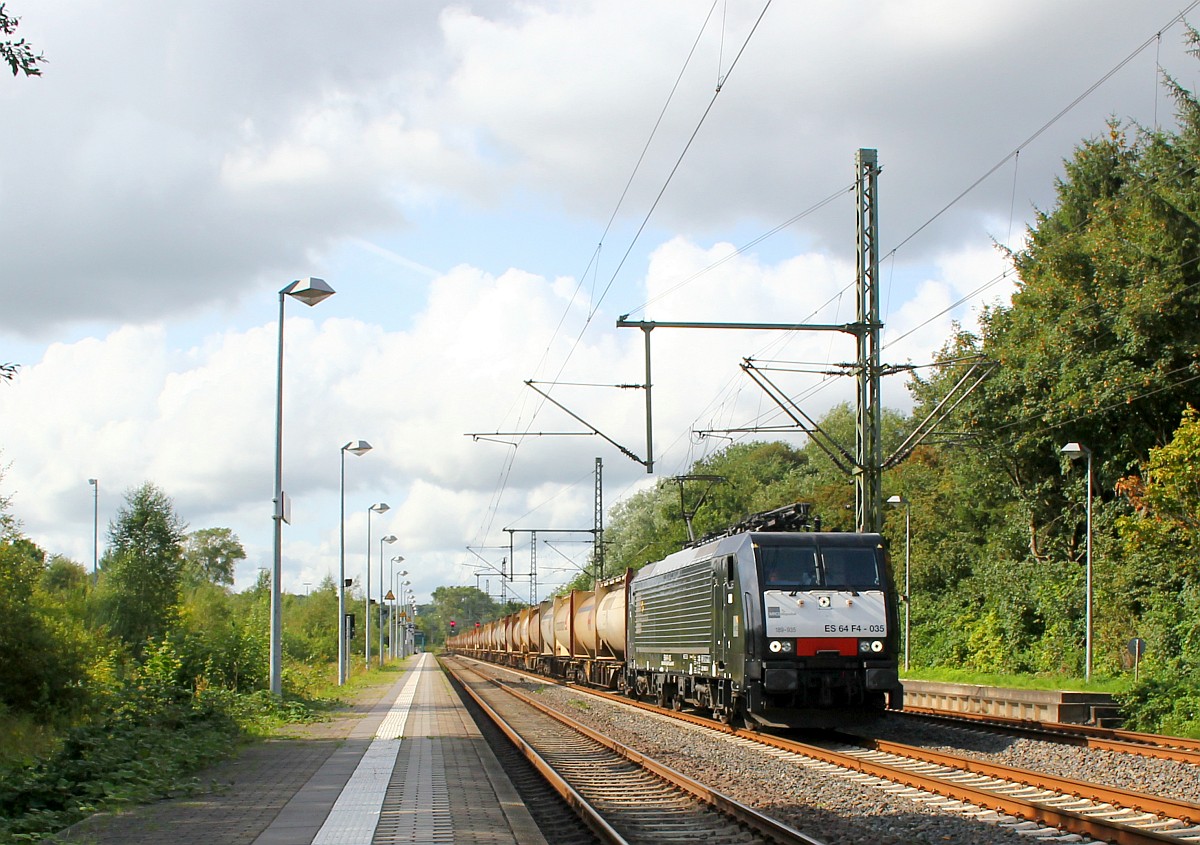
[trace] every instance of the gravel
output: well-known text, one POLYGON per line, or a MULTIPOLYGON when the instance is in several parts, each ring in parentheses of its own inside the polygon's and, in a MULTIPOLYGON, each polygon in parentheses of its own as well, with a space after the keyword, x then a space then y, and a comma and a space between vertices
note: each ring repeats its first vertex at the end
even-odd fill
MULTIPOLYGON (((976 845, 1038 841, 1086 841, 1075 837, 1047 838, 1041 826, 841 770, 678 721, 604 701, 570 688, 524 680, 519 685, 543 702, 741 802, 765 810, 778 819, 831 845, 846 843, 924 843, 976 845)), ((1200 794, 1200 767, 1021 738, 1002 737, 981 731, 921 723, 901 718, 883 718, 868 727, 872 736, 1086 780, 1190 801, 1200 794)))
POLYGON ((878 720, 869 726, 870 736, 995 763, 1052 774, 1179 800, 1196 802, 1200 797, 1200 766, 1145 757, 1100 749, 1090 749, 950 725, 941 725, 899 716, 878 720))

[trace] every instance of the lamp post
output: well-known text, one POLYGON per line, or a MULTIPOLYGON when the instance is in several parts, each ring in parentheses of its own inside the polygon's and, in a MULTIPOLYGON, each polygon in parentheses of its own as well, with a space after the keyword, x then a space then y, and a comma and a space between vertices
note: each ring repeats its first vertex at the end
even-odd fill
POLYGON ((1085 605, 1085 682, 1090 681, 1092 649, 1092 606, 1093 602, 1092 575, 1092 453, 1089 448, 1077 442, 1069 442, 1062 447, 1060 452, 1071 460, 1082 456, 1086 456, 1087 486, 1086 512, 1085 605))
POLYGON ((385 660, 384 649, 384 573, 384 554, 383 545, 386 543, 390 544, 396 542, 397 536, 389 534, 380 539, 379 572, 379 586, 380 596, 378 622, 378 657, 380 668, 383 668, 385 660))
MULTIPOLYGON (((415 622, 417 611, 417 605, 414 592, 410 589, 407 589, 406 598, 411 608, 411 622, 415 629, 415 622)), ((415 653, 415 636, 410 639, 407 630, 405 633, 405 644, 407 653, 415 653)))
POLYGON ((274 505, 273 510, 274 532, 270 611, 271 615, 269 676, 271 694, 282 695, 281 668, 282 616, 281 611, 281 572, 282 566, 281 547, 283 522, 290 521, 290 511, 282 486, 283 359, 284 341, 284 303, 287 295, 312 307, 336 292, 320 278, 308 277, 290 283, 279 291, 279 307, 276 408, 274 505))
POLYGON ((93 560, 93 586, 97 585, 98 576, 98 479, 89 477, 88 482, 94 489, 94 519, 93 523, 94 527, 93 560))
MULTIPOLYGON (((396 651, 396 637, 400 632, 400 625, 396 618, 396 610, 400 603, 400 596, 396 592, 397 585, 396 580, 396 563, 404 563, 404 555, 398 555, 391 559, 391 626, 388 639, 391 650, 391 659, 395 660, 397 656, 396 651)), ((401 572, 400 577, 408 576, 408 569, 401 572)), ((397 657, 404 657, 403 653, 397 657)))
POLYGON ((904 669, 907 673, 909 667, 910 615, 911 596, 910 591, 910 547, 911 543, 910 524, 910 502, 900 495, 893 495, 886 500, 888 505, 903 505, 905 509, 905 577, 904 600, 905 611, 904 630, 904 669))
MULTIPOLYGON (((397 620, 396 627, 396 637, 400 644, 400 658, 407 657, 406 641, 408 622, 408 613, 405 611, 403 620, 397 620)), ((397 597, 397 607, 406 607, 405 599, 410 581, 404 580, 400 586, 400 593, 397 597)), ((408 575, 405 571, 402 575, 408 575)))
POLYGON ((384 501, 371 506, 368 510, 367 555, 365 574, 364 619, 365 667, 369 668, 371 658, 370 613, 371 583, 370 579, 371 559, 371 513, 377 513, 381 514, 391 509, 384 501))
POLYGON ((372 445, 363 440, 347 442, 340 450, 341 473, 340 478, 340 549, 338 591, 338 658, 337 681, 339 686, 345 684, 348 676, 347 668, 348 646, 345 599, 345 456, 347 452, 360 456, 372 449, 372 445))

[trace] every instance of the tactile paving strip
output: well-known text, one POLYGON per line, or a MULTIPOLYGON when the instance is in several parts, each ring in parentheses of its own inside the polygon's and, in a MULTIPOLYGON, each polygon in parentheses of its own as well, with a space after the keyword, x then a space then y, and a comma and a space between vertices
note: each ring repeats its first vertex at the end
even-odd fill
POLYGON ((400 843, 451 843, 458 845, 510 845, 516 841, 512 824, 498 798, 484 755, 491 756, 491 751, 442 672, 431 672, 422 682, 408 720, 406 732, 392 776, 373 841, 374 845, 396 845, 400 843))
POLYGON ((366 845, 372 841, 402 742, 400 737, 430 659, 428 654, 423 654, 404 687, 376 732, 376 737, 368 748, 313 841, 312 845, 366 845))

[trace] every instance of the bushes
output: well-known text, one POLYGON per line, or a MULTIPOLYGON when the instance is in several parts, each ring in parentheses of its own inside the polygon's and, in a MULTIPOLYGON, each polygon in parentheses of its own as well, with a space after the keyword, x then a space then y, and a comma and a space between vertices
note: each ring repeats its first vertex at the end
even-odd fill
POLYGON ((188 676, 186 659, 171 639, 150 642, 144 650, 144 658, 111 693, 111 706, 104 708, 100 719, 68 730, 58 750, 37 764, 0 769, 0 842, 36 841, 100 809, 140 802, 197 787, 190 773, 227 755, 244 732, 261 733, 280 722, 305 720, 311 713, 303 703, 281 701, 263 689, 246 694, 188 676))
POLYGON ((113 707, 103 710, 103 718, 68 730, 58 750, 35 766, 14 766, 0 773, 0 841, 39 841, 44 836, 101 808, 147 800, 189 786, 185 774, 227 754, 238 732, 238 724, 221 700, 197 695, 179 678, 183 663, 169 641, 149 644, 145 661, 134 669, 113 696, 113 707))
POLYGON ((1163 673, 1143 678, 1129 692, 1119 696, 1128 729, 1149 731, 1187 737, 1200 738, 1200 672, 1182 676, 1163 673))

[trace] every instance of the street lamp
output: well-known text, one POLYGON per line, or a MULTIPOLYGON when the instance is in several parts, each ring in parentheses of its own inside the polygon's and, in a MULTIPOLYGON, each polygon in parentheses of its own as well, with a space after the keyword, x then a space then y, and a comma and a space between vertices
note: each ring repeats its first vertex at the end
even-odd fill
POLYGON ((345 684, 348 676, 347 667, 348 650, 345 599, 345 456, 347 452, 360 456, 371 450, 372 446, 364 440, 347 442, 340 450, 341 471, 340 482, 340 555, 338 589, 338 661, 337 682, 339 686, 345 684))
POLYGON ((1077 442, 1069 442, 1062 447, 1060 452, 1072 461, 1084 455, 1087 460, 1086 540, 1085 589, 1085 682, 1090 681, 1092 649, 1092 606, 1093 602, 1092 575, 1092 453, 1089 448, 1077 442))
MULTIPOLYGON (((406 599, 410 605, 411 609, 410 619, 414 630, 417 611, 417 605, 415 597, 415 592, 410 588, 406 588, 406 599)), ((411 639, 407 630, 405 631, 405 645, 406 653, 415 653, 415 634, 411 639)))
POLYGON ((98 479, 89 477, 88 482, 94 489, 94 543, 93 566, 93 587, 97 584, 98 576, 98 479))
POLYGON ((364 618, 365 667, 369 668, 371 656, 370 619, 370 605, 371 587, 370 578, 371 556, 371 513, 377 513, 381 514, 391 509, 386 503, 381 502, 371 506, 368 511, 367 556, 365 575, 364 618))
MULTIPOLYGON (((400 643, 399 658, 407 657, 406 641, 408 622, 408 613, 404 611, 402 620, 397 618, 395 622, 395 639, 400 643)), ((411 581, 405 580, 398 586, 399 592, 396 596, 393 612, 404 606, 404 594, 411 581)), ((408 575, 406 571, 401 573, 401 577, 408 575)), ((396 655, 395 646, 393 646, 393 654, 396 655)))
MULTIPOLYGON (((404 561, 404 556, 396 556, 391 559, 390 581, 391 585, 392 603, 389 631, 389 645, 392 660, 397 658, 396 643, 396 639, 398 632, 396 613, 398 602, 395 565, 404 561)), ((408 575, 407 571, 400 572, 400 578, 408 575)))
POLYGON ((380 595, 378 625, 378 655, 380 668, 383 668, 385 660, 384 653, 384 579, 383 573, 384 569, 384 554, 383 547, 384 543, 390 544, 396 542, 397 536, 388 534, 380 539, 379 572, 379 585, 380 595))
POLYGON ((279 307, 277 371, 274 504, 273 511, 274 533, 271 591, 270 668, 269 673, 271 694, 282 695, 281 672, 282 616, 281 611, 281 571, 282 567, 281 548, 283 522, 290 521, 290 510, 282 486, 283 359, 284 339, 284 308, 285 296, 289 296, 312 307, 336 292, 320 278, 308 277, 290 283, 279 291, 279 307))
POLYGON ((909 666, 910 616, 911 597, 910 592, 910 502, 902 496, 894 495, 887 499, 887 504, 894 505, 903 505, 905 509, 905 578, 904 599, 905 611, 904 634, 904 669, 907 673, 909 666))

